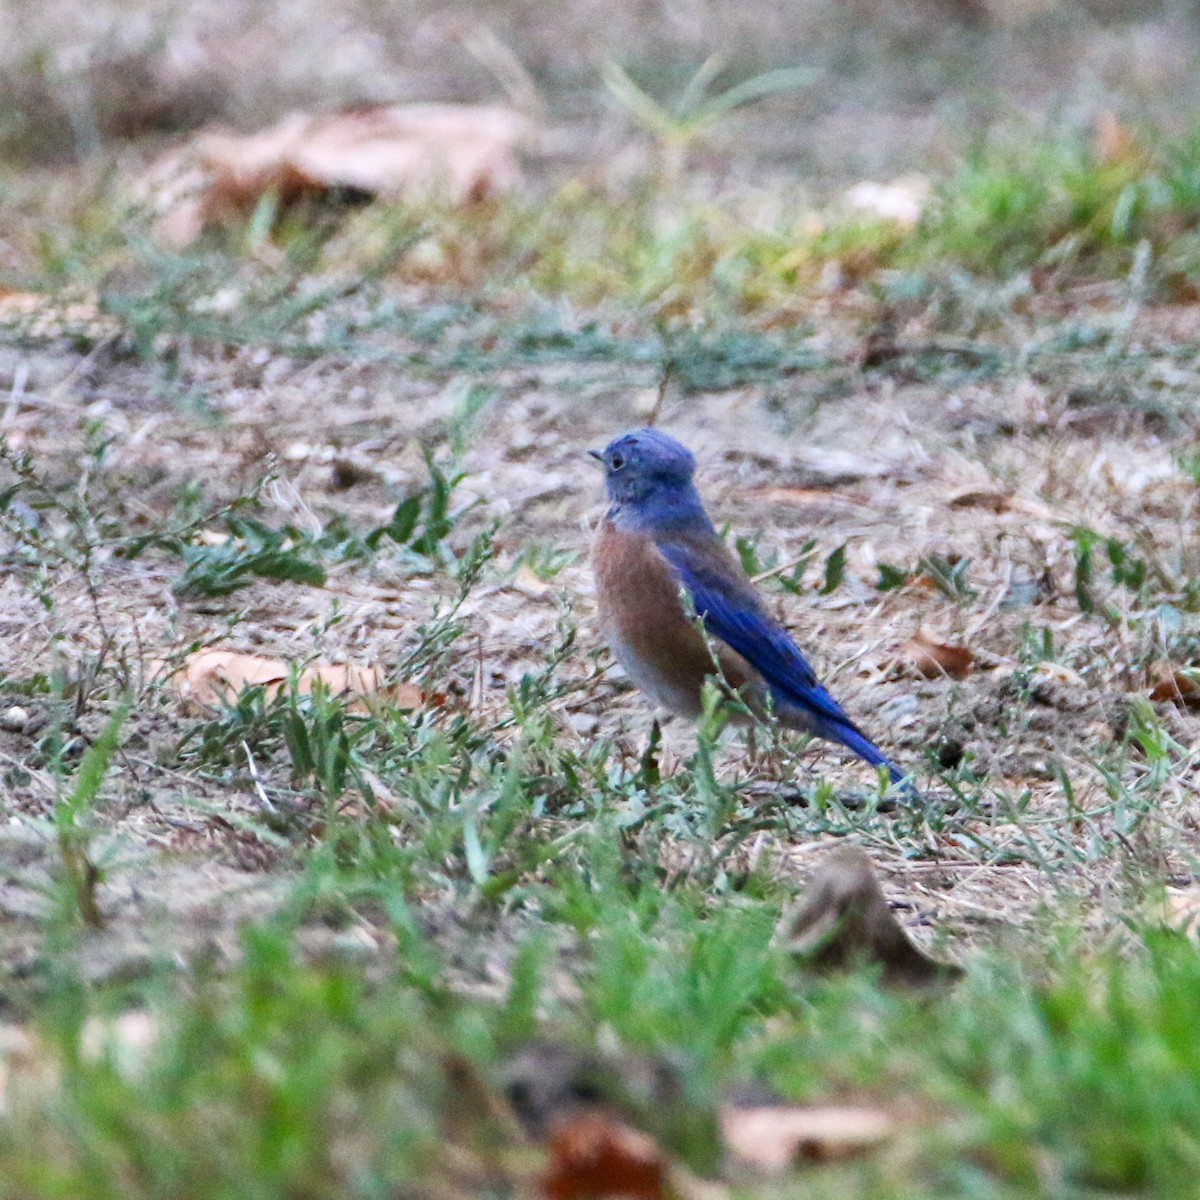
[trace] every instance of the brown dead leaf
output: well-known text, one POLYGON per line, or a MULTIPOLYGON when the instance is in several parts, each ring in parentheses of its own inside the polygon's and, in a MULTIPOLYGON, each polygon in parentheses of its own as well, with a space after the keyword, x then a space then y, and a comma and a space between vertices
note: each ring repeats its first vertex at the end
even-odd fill
MULTIPOLYGON (((170 678, 176 693, 189 705, 201 709, 212 708, 233 700, 246 687, 263 686, 270 697, 289 680, 290 666, 285 660, 232 651, 209 648, 191 654, 170 678)), ((379 668, 347 664, 313 663, 299 673, 297 687, 301 694, 308 694, 316 681, 323 682, 332 694, 353 698, 358 703, 373 696, 397 707, 416 709, 422 707, 424 698, 419 688, 411 684, 387 685, 383 672, 379 668)))
POLYGON ((437 198, 456 205, 471 204, 518 186, 521 178, 516 149, 530 131, 530 122, 517 111, 499 106, 412 104, 367 108, 331 115, 292 114, 271 128, 249 135, 203 132, 190 147, 159 162, 139 187, 159 215, 155 230, 162 239, 178 246, 194 241, 206 227, 246 215, 267 193, 275 193, 283 205, 302 198, 340 193, 393 201, 426 201, 437 198))
POLYGON ((950 498, 947 505, 951 508, 979 508, 999 514, 1009 511, 1013 497, 1006 493, 998 493, 975 490, 961 493, 950 498))
POLYGON ((767 486, 748 490, 750 494, 757 500, 800 508, 819 509, 828 507, 849 508, 860 506, 863 502, 861 498, 834 491, 827 488, 794 486, 767 486))
POLYGON ((1153 702, 1171 702, 1183 706, 1191 706, 1200 705, 1200 679, 1194 670, 1178 668, 1169 663, 1161 662, 1151 666, 1148 672, 1150 686, 1149 697, 1153 702))
POLYGON ((948 677, 960 680, 972 672, 975 664, 975 658, 971 651, 964 647, 937 642, 923 631, 919 631, 915 636, 900 646, 899 653, 923 678, 931 679, 948 677))
POLYGON ((812 1107, 779 1105, 725 1108, 720 1115, 720 1127, 724 1143, 739 1163, 766 1173, 779 1174, 801 1162, 825 1162, 843 1159, 875 1148, 894 1136, 897 1121, 888 1111, 879 1108, 854 1106, 820 1106, 812 1107))
POLYGON ((540 1181, 540 1193, 549 1200, 595 1200, 602 1197, 624 1197, 633 1200, 663 1200, 667 1193, 668 1161, 656 1143, 647 1135, 603 1113, 593 1112, 579 1115, 562 1123, 554 1130, 549 1143, 549 1163, 540 1181))
POLYGON ((998 515, 1013 512, 1046 520, 1053 519, 1053 514, 1047 506, 1038 501, 1010 493, 973 490, 956 494, 948 500, 948 507, 953 508, 976 508, 988 511, 998 515))
POLYGON ((838 970, 875 962, 882 966, 884 984, 922 986, 955 980, 963 973, 959 967, 935 961, 917 948, 888 906, 868 855, 858 847, 842 846, 829 853, 811 882, 800 910, 789 921, 785 937, 788 950, 819 970, 838 970))

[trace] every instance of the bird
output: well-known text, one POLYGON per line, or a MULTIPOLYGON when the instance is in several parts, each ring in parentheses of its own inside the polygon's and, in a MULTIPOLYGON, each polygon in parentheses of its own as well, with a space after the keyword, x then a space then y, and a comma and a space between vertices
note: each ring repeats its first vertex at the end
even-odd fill
POLYGON ((784 726, 842 745, 873 767, 886 769, 891 781, 910 791, 908 777, 855 723, 824 686, 787 630, 768 612, 741 566, 717 534, 694 483, 696 457, 681 443, 661 430, 646 428, 619 435, 602 450, 587 451, 604 466, 608 507, 593 540, 591 559, 602 633, 613 655, 635 685, 665 710, 693 719, 702 713, 704 681, 717 678, 737 691, 747 709, 760 718, 769 715, 784 726))

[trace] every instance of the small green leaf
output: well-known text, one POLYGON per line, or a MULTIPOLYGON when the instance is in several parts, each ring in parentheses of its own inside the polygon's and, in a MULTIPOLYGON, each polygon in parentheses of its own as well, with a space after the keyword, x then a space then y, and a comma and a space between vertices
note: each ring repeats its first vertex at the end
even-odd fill
POLYGON ((878 564, 879 578, 876 584, 876 589, 883 592, 894 590, 905 585, 911 577, 910 571, 882 562, 878 564))
POLYGON ((1093 550, 1100 537, 1095 531, 1082 527, 1077 527, 1072 534, 1075 546, 1074 592, 1081 611, 1089 614, 1096 611, 1097 604, 1092 591, 1093 575, 1093 550))
POLYGON ((844 543, 832 552, 826 560, 824 571, 824 582, 819 591, 821 595, 829 595, 838 588, 844 579, 846 560, 846 544, 844 543))
POLYGON ((975 593, 967 581, 967 572, 970 560, 963 558, 952 560, 936 554, 924 556, 918 561, 918 570, 929 578, 947 598, 957 602, 963 602, 972 599, 975 593))

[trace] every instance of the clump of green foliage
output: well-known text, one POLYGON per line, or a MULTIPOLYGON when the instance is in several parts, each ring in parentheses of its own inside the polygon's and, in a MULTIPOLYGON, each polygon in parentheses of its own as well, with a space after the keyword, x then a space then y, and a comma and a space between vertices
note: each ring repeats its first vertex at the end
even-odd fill
POLYGON ((1106 150, 1092 136, 1052 136, 1032 131, 1019 135, 995 135, 960 162, 937 187, 935 199, 915 235, 910 257, 926 262, 944 262, 983 275, 1003 277, 1038 265, 1069 274, 1103 274, 1129 269, 1137 247, 1144 242, 1165 268, 1191 274, 1198 269, 1196 230, 1200 227, 1200 132, 1194 130, 1181 137, 1128 134, 1106 150))

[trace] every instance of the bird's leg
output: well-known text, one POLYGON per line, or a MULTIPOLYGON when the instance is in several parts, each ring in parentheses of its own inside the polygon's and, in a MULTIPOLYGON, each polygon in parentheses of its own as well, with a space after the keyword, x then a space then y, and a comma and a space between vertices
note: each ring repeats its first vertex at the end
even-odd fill
POLYGON ((748 762, 751 770, 757 772, 759 765, 759 756, 755 724, 751 723, 748 728, 746 733, 745 742, 748 762))
POLYGON ((783 771, 784 753, 778 736, 769 728, 756 721, 749 724, 746 733, 746 746, 749 765, 756 774, 760 773, 775 778, 779 777, 783 771))
POLYGON ((779 727, 775 726, 768 732, 769 744, 765 752, 767 760, 776 779, 785 777, 786 765, 788 758, 788 749, 779 727))

